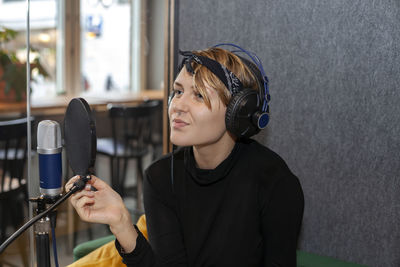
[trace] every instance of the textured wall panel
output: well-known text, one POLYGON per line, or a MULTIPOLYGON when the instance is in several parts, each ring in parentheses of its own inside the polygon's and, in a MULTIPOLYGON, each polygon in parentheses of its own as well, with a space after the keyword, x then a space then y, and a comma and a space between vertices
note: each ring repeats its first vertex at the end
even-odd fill
POLYGON ((256 53, 262 60, 270 81, 272 99, 271 106, 272 120, 267 129, 255 138, 279 153, 299 177, 303 186, 306 204, 300 248, 312 252, 372 266, 400 266, 400 60, 400 1, 320 1, 314 0, 258 1, 179 1, 179 48, 183 50, 204 48, 220 42, 234 42, 256 53))

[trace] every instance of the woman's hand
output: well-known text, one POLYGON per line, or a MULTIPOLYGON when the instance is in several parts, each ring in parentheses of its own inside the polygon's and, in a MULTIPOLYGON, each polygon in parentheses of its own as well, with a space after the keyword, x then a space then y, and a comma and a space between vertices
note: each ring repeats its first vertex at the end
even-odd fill
MULTIPOLYGON (((126 208, 120 195, 116 192, 106 183, 100 179, 94 176, 91 176, 91 180, 89 180, 84 189, 72 195, 69 201, 76 210, 81 219, 88 222, 107 224, 110 226, 110 229, 116 237, 126 252, 131 252, 135 248, 137 233, 133 226, 132 220, 128 210, 126 208), (97 189, 97 191, 92 191, 91 186, 97 189)), ((68 192, 76 181, 80 178, 76 176, 69 180, 65 186, 65 190, 68 192)))
MULTIPOLYGON (((127 211, 120 195, 113 190, 113 189, 100 179, 94 176, 93 175, 84 189, 72 195, 70 199, 71 204, 75 208, 82 220, 89 222, 108 224, 111 226, 117 223, 121 223, 122 216, 127 211), (91 191, 91 185, 97 189, 97 191, 91 191)), ((74 182, 80 178, 77 176, 71 178, 65 186, 67 192, 70 190, 74 182)))

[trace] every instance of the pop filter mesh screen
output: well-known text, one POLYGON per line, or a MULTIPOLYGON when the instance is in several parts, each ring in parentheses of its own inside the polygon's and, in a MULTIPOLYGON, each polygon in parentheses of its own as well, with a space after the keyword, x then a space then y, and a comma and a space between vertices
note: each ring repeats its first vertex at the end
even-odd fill
POLYGON ((82 98, 73 98, 70 102, 67 108, 64 121, 64 131, 65 145, 68 161, 71 168, 75 175, 83 175, 92 174, 96 155, 96 131, 95 122, 92 116, 90 108, 87 102, 82 98))

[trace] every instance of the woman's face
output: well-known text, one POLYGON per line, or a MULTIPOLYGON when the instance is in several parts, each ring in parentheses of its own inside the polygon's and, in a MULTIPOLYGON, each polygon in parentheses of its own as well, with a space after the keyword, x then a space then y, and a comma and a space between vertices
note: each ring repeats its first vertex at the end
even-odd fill
POLYGON ((211 105, 211 109, 206 105, 202 97, 194 86, 193 77, 187 72, 185 68, 182 68, 174 83, 174 95, 169 106, 169 116, 171 131, 170 139, 173 144, 180 146, 198 146, 215 144, 228 134, 226 130, 225 121, 226 106, 222 102, 219 97, 216 90, 207 86, 206 89, 211 105))

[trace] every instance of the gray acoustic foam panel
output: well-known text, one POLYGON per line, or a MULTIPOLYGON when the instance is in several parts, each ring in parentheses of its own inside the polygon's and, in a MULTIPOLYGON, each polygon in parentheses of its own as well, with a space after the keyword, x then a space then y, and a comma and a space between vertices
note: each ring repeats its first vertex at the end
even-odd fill
POLYGON ((371 266, 400 266, 400 72, 400 1, 309 0, 261 1, 202 0, 198 1, 178 1, 178 47, 183 50, 201 49, 222 42, 234 42, 254 52, 259 56, 270 79, 271 107, 271 121, 269 126, 255 138, 280 154, 301 181, 305 195, 305 211, 299 248, 306 251, 371 266))

